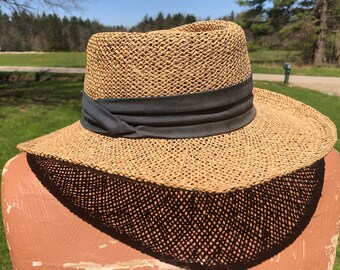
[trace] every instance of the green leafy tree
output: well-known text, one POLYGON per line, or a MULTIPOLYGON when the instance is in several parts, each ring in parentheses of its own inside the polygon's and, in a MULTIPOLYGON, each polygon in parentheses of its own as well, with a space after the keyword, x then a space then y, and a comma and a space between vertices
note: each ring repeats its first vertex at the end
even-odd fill
POLYGON ((11 26, 10 17, 6 14, 0 14, 0 50, 7 50, 11 45, 11 39, 8 34, 6 35, 1 33, 9 33, 10 31, 11 26))
POLYGON ((196 17, 193 15, 187 15, 185 19, 185 24, 187 24, 191 23, 196 22, 196 17))
POLYGON ((242 0, 238 0, 238 3, 249 8, 240 18, 242 26, 246 28, 253 39, 266 40, 272 46, 281 46, 299 49, 302 51, 304 60, 315 65, 322 65, 327 62, 339 62, 337 44, 337 34, 340 30, 340 0, 242 0))
POLYGON ((185 20, 184 16, 180 13, 176 13, 178 14, 173 15, 173 18, 174 26, 179 26, 184 24, 185 20))
POLYGON ((71 51, 79 51, 81 50, 80 45, 80 26, 81 22, 77 17, 73 16, 70 19, 69 23, 68 32, 68 41, 69 47, 71 51))
POLYGON ((155 27, 155 29, 165 29, 165 22, 164 17, 162 12, 159 12, 157 16, 154 21, 155 27))
POLYGON ((47 19, 46 30, 45 34, 49 42, 49 50, 52 51, 65 51, 67 42, 62 30, 62 22, 60 18, 55 14, 51 14, 47 16, 47 19))
POLYGON ((141 22, 134 26, 129 30, 132 32, 143 32, 155 30, 168 29, 188 23, 191 23, 196 21, 196 17, 194 15, 188 14, 185 17, 183 14, 179 13, 173 15, 173 16, 169 14, 164 18, 164 14, 160 12, 155 18, 149 17, 151 16, 146 15, 141 22))

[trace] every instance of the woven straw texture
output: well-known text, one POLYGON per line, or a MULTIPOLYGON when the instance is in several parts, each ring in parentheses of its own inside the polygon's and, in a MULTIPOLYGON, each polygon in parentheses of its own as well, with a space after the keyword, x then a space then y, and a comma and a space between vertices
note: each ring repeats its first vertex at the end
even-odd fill
POLYGON ((201 92, 237 84, 247 79, 251 74, 245 39, 243 31, 238 25, 221 21, 216 21, 190 24, 170 30, 145 33, 105 33, 95 34, 89 41, 87 51, 87 67, 84 85, 85 92, 94 99, 101 98, 164 96, 197 92, 201 92))
POLYGON ((173 264, 182 265, 189 265, 191 269, 215 269, 245 269, 270 257, 294 241, 297 235, 304 229, 313 213, 321 193, 324 171, 324 161, 321 160, 303 169, 250 188, 222 194, 216 194, 163 187, 135 181, 122 177, 106 174, 52 159, 36 156, 29 156, 30 165, 46 187, 69 208, 76 214, 96 227, 142 251, 173 264))
MULTIPOLYGON (((136 180, 189 190, 196 190, 220 193, 249 187, 307 166, 324 157, 332 148, 336 140, 336 127, 328 118, 308 106, 287 97, 261 89, 254 89, 254 102, 257 112, 256 118, 247 126, 231 133, 201 138, 183 139, 133 139, 105 137, 82 128, 79 122, 50 134, 19 145, 19 149, 35 155, 50 157, 136 180)), ((164 31, 157 31, 143 34, 139 33, 106 33, 94 35, 88 45, 87 71, 85 81, 85 92, 93 98, 164 96, 206 91, 237 84, 247 79, 250 75, 250 67, 243 30, 234 23, 220 21, 196 23, 164 31)))

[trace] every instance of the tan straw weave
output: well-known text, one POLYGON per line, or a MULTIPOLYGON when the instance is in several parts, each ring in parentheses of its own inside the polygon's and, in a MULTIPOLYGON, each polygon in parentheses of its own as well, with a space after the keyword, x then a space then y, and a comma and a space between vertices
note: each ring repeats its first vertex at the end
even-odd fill
MULTIPOLYGON (((113 138, 100 135, 84 129, 78 122, 55 132, 19 145, 19 149, 38 156, 49 157, 135 180, 184 189, 220 193, 250 187, 310 165, 322 158, 330 151, 336 140, 336 130, 334 125, 328 118, 305 104, 279 94, 255 88, 253 92, 255 96, 256 117, 248 126, 226 134, 200 138, 182 139, 157 139, 145 138, 141 139, 113 138)), ((91 98, 168 96, 207 91, 237 84, 247 79, 251 74, 244 33, 242 29, 234 23, 221 21, 209 21, 196 23, 168 30, 145 33, 103 33, 94 35, 89 42, 87 53, 87 68, 85 82, 85 91, 91 98)))

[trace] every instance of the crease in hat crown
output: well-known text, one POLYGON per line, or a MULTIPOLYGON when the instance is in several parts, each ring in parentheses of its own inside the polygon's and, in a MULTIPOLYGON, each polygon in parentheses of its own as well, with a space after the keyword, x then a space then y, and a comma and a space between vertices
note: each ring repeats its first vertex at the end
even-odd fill
POLYGON ((84 85, 84 90, 92 99, 107 98, 151 97, 158 96, 168 96, 202 92, 234 85, 242 82, 249 78, 251 73, 244 32, 236 23, 221 21, 208 21, 195 23, 178 27, 168 30, 155 31, 144 33, 101 33, 93 35, 89 41, 87 49, 87 64, 84 85))

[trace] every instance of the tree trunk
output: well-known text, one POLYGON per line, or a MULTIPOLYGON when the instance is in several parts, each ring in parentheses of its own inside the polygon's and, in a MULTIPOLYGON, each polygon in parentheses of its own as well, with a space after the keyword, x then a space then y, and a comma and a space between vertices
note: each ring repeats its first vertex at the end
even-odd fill
POLYGON ((319 2, 321 5, 321 11, 320 22, 321 20, 320 26, 320 30, 316 46, 316 49, 314 55, 314 65, 319 66, 324 65, 322 64, 326 63, 325 46, 326 33, 327 29, 328 16, 327 11, 328 13, 328 0, 320 0, 319 2))
POLYGON ((339 67, 340 67, 340 29, 338 29, 335 34, 334 42, 335 52, 336 62, 339 67))

